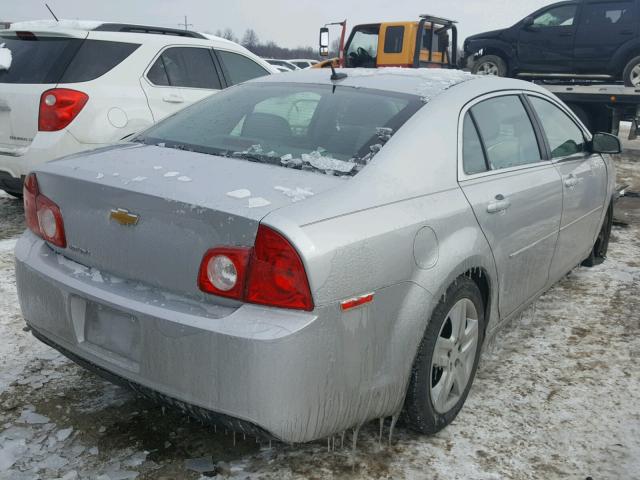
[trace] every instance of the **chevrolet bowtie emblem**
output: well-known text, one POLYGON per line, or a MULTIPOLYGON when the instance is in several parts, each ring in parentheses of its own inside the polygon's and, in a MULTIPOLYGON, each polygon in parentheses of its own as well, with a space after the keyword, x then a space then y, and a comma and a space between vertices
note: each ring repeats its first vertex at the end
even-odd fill
POLYGON ((110 212, 110 219, 115 221, 125 226, 132 226, 137 224, 139 220, 139 216, 134 214, 129 213, 129 211, 124 209, 112 209, 110 212))

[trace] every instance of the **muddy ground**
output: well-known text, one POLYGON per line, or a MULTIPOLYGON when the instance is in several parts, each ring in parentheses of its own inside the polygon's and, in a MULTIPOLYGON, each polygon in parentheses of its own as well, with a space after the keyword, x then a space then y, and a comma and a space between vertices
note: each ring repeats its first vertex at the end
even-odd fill
MULTIPOLYGON (((330 452, 325 441, 296 446, 262 443, 200 424, 110 384, 76 366, 23 331, 24 324, 16 297, 12 250, 23 223, 21 203, 0 193, 0 479, 196 479, 218 476, 273 479, 300 478, 539 479, 640 479, 640 224, 639 200, 625 200, 624 210, 618 210, 608 262, 593 269, 577 269, 549 291, 518 320, 507 326, 484 354, 475 383, 465 407, 452 426, 432 437, 418 435, 399 426, 390 445, 378 442, 378 422, 365 426, 359 436, 357 454, 352 458, 349 438, 332 440, 330 452)), ((631 190, 640 191, 640 154, 629 153, 619 160, 619 183, 631 184, 631 190)))

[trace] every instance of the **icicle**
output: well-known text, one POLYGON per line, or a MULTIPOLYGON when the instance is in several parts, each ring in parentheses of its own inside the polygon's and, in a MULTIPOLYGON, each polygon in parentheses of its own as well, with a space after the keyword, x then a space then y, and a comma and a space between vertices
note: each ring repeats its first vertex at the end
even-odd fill
POLYGON ((382 446, 382 440, 384 421, 384 417, 381 417, 379 420, 379 447, 381 450, 382 446))
POLYGON ((246 441, 246 435, 247 434, 243 433, 243 440, 246 441))
POLYGON ((359 433, 360 427, 359 425, 358 427, 354 428, 352 432, 352 471, 355 471, 356 462, 357 446, 357 441, 359 433))
POLYGON ((330 444, 330 437, 328 437, 327 440, 327 451, 329 452, 331 451, 330 444))
POLYGON ((214 433, 217 433, 217 425, 214 424, 214 433))
POLYGON ((391 446, 392 441, 392 437, 395 426, 399 418, 400 414, 399 412, 395 414, 392 417, 389 433, 389 446, 391 446))
POLYGON ((162 406, 161 408, 162 416, 165 416, 165 406, 162 406))
POLYGON ((236 446, 236 433, 237 432, 233 431, 233 446, 236 446))
POLYGON ((272 446, 272 440, 269 440, 269 450, 271 450, 272 446))
POLYGON ((343 431, 341 435, 341 445, 340 443, 341 449, 344 448, 344 440, 346 431, 343 431))

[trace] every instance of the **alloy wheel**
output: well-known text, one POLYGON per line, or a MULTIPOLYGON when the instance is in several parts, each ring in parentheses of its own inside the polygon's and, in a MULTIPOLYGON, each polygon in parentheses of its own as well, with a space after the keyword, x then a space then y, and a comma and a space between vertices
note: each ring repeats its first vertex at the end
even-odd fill
POLYGON ((473 369, 479 340, 478 323, 478 314, 474 304, 469 298, 463 298, 456 303, 448 313, 442 326, 433 353, 431 363, 430 393, 433 406, 438 413, 445 414, 456 405, 464 393, 469 382, 473 369))
POLYGON ((481 75, 495 76, 499 76, 499 70, 498 65, 493 62, 485 61, 478 67, 476 74, 481 75))

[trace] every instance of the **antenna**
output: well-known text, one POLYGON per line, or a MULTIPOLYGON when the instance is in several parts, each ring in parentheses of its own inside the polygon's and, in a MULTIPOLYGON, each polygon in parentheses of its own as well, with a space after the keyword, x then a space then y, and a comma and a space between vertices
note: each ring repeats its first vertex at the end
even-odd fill
POLYGON ((45 5, 48 10, 57 22, 59 22, 59 20, 58 18, 49 6, 45 2, 45 5))
POLYGON ((184 17, 184 23, 179 23, 180 26, 184 27, 185 31, 187 31, 189 26, 193 26, 193 24, 188 23, 186 14, 184 17))
POLYGON ((337 73, 332 62, 330 66, 332 73, 330 79, 333 81, 341 80, 347 78, 347 74, 342 72, 341 73, 337 73))

